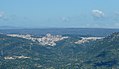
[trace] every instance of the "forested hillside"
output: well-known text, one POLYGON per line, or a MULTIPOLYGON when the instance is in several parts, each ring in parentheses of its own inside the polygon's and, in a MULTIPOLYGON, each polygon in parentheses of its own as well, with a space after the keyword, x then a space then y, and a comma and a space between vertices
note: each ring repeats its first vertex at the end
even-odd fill
POLYGON ((65 40, 58 41, 56 46, 44 46, 40 45, 36 42, 33 42, 33 41, 21 38, 15 37, 6 36, 5 34, 0 34, 0 69, 23 69, 21 68, 28 69, 119 69, 119 33, 114 33, 102 39, 88 42, 80 44, 75 44, 76 40, 77 41, 82 39, 78 36, 68 35, 70 37, 67 39, 63 39, 65 40))

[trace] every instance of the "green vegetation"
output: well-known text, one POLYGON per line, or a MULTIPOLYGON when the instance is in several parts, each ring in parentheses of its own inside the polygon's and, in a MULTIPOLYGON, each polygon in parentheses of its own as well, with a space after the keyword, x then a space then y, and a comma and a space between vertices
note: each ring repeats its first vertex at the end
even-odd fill
POLYGON ((37 69, 119 69, 119 33, 114 33, 109 36, 101 40, 94 41, 88 42, 90 43, 78 44, 73 43, 81 38, 78 37, 80 36, 76 36, 70 35, 70 38, 57 42, 57 45, 53 47, 47 46, 41 46, 38 44, 29 40, 24 39, 20 38, 12 37, 5 36, 7 35, 0 34, 0 69, 37 69), (22 56, 20 55, 26 56, 31 58, 25 59, 4 59, 4 57, 9 56, 22 56))

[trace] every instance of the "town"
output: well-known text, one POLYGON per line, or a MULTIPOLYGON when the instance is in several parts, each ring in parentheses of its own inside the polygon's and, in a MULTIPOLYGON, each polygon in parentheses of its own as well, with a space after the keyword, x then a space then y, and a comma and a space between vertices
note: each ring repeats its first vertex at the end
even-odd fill
POLYGON ((56 44, 56 42, 63 40, 68 38, 68 36, 56 35, 52 35, 48 33, 49 34, 44 35, 46 36, 41 37, 37 37, 37 38, 31 36, 33 35, 28 34, 24 35, 20 34, 7 34, 7 36, 15 37, 24 38, 30 40, 34 41, 32 42, 37 42, 41 45, 45 46, 46 45, 51 46, 55 46, 56 44))

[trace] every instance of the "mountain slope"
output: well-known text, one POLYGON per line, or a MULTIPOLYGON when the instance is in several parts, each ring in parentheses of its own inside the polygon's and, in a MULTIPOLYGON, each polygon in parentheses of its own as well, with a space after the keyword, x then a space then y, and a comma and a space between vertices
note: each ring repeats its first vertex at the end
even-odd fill
POLYGON ((85 62, 84 63, 83 65, 86 65, 90 67, 90 68, 94 68, 95 69, 95 68, 106 69, 113 69, 111 68, 118 69, 119 67, 119 33, 113 33, 113 34, 107 37, 102 40, 98 41, 94 44, 91 46, 90 47, 86 54, 84 55, 87 55, 87 53, 90 58, 85 62))
POLYGON ((4 35, 5 34, 0 34, 0 69, 23 69, 21 68, 30 69, 54 69, 52 68, 59 69, 96 69, 111 69, 113 68, 118 69, 119 63, 119 33, 114 33, 109 36, 105 38, 100 40, 92 41, 82 44, 77 44, 73 43, 75 42, 80 39, 82 39, 78 36, 76 36, 70 35, 70 38, 57 42, 57 45, 53 47, 49 46, 42 46, 36 43, 26 39, 16 37, 12 37, 4 35))

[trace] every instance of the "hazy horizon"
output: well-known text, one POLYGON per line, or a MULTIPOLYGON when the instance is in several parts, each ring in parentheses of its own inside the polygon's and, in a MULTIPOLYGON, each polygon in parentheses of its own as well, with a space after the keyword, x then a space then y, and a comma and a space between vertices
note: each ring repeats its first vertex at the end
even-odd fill
POLYGON ((9 1, 5 0, 1 0, 0 3, 0 26, 11 26, 15 27, 32 28, 119 28, 119 10, 117 6, 119 6, 118 2, 119 2, 118 0, 107 0, 109 1, 99 0, 101 1, 93 0, 89 1, 85 0, 74 0, 76 1, 70 0, 59 0, 61 1, 52 0, 48 1, 44 0, 19 0, 21 1, 15 0, 11 0, 9 1))
POLYGON ((26 27, 14 26, 0 26, 0 29, 79 29, 77 28, 82 29, 89 29, 87 28, 92 29, 119 29, 119 28, 111 28, 109 27, 110 28, 106 27, 102 28, 104 27, 100 28, 102 27, 26 27))

